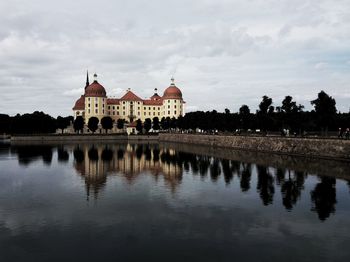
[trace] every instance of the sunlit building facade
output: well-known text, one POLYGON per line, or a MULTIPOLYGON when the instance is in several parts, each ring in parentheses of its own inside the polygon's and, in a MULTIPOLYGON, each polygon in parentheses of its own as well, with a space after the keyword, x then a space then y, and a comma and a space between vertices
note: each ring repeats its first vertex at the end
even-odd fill
POLYGON ((185 103, 183 99, 181 90, 175 85, 173 77, 170 86, 166 88, 162 96, 158 95, 156 87, 155 92, 149 99, 143 99, 138 96, 129 89, 127 91, 121 98, 109 98, 104 87, 97 81, 97 76, 95 73, 93 83, 89 83, 88 74, 84 93, 76 102, 73 108, 74 119, 78 116, 82 116, 87 124, 90 117, 97 117, 100 121, 104 116, 109 116, 114 120, 123 119, 130 123, 138 119, 145 121, 146 118, 152 118, 157 117, 160 119, 164 117, 177 118, 185 114, 185 103))

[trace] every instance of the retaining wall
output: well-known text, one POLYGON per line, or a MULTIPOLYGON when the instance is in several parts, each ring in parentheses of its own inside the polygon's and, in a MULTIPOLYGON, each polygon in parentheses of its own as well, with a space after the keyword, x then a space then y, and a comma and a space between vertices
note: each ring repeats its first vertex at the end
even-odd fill
POLYGON ((183 134, 163 133, 159 135, 159 141, 170 142, 175 142, 191 144, 205 145, 215 147, 223 147, 244 150, 262 152, 270 152, 280 154, 313 157, 331 159, 340 159, 350 161, 350 140, 306 138, 282 137, 264 137, 242 136, 201 135, 193 134, 183 134))

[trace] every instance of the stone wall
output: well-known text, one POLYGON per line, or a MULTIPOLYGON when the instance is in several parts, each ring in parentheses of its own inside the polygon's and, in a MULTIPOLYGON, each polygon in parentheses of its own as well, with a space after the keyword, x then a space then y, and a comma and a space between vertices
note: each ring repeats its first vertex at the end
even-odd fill
POLYGON ((315 157, 320 158, 350 160, 350 140, 330 139, 305 138, 283 137, 277 137, 231 136, 184 134, 163 133, 159 135, 159 141, 170 142, 177 142, 191 144, 205 145, 213 147, 223 147, 244 150, 262 152, 270 152, 280 154, 299 156, 315 157))

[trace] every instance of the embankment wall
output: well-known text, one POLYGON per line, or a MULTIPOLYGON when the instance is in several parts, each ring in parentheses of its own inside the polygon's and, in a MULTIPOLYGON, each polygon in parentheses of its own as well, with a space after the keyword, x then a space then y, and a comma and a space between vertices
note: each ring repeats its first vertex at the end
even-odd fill
POLYGON ((174 142, 190 144, 204 145, 218 148, 222 147, 243 150, 261 152, 266 152, 289 155, 321 158, 330 159, 338 159, 350 161, 350 140, 306 138, 284 137, 272 137, 234 136, 185 134, 165 133, 159 134, 159 141, 168 142, 174 142))

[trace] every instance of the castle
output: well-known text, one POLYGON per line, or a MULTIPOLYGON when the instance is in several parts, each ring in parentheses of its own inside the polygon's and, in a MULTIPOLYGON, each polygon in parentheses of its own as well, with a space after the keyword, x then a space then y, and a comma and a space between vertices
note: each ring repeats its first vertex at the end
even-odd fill
POLYGON ((165 89, 163 96, 159 96, 157 92, 157 88, 155 88, 155 93, 148 99, 143 99, 138 96, 129 89, 127 91, 121 98, 108 98, 105 88, 97 81, 97 76, 95 73, 93 83, 89 84, 89 77, 87 73, 86 85, 84 94, 76 102, 73 108, 73 114, 75 119, 78 116, 82 116, 87 124, 89 118, 96 117, 101 121, 102 117, 109 116, 115 121, 119 119, 123 119, 130 123, 131 123, 138 119, 144 122, 146 118, 152 118, 157 117, 160 119, 164 117, 177 118, 184 115, 185 111, 185 103, 183 99, 181 90, 175 86, 174 80, 172 77, 170 86, 165 89))

